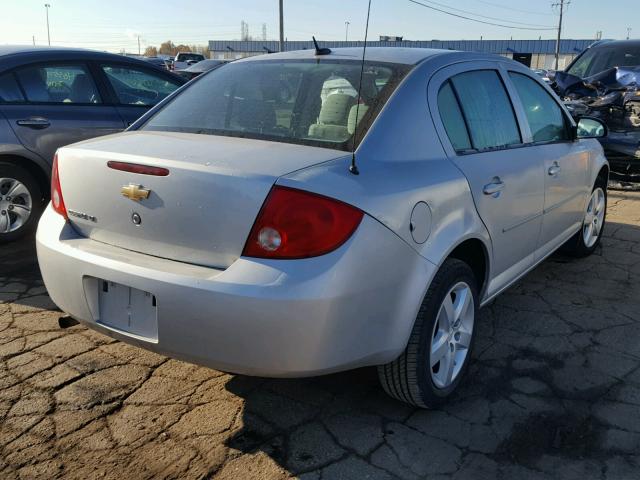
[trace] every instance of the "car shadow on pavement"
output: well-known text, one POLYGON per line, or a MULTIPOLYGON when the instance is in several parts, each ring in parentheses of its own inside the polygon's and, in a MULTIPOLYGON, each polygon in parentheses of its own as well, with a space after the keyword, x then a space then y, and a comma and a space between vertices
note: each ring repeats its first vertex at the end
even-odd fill
POLYGON ((6 244, 0 245, 0 302, 11 302, 15 304, 51 310, 58 310, 50 299, 44 286, 38 266, 34 235, 30 235, 22 239, 6 244))
POLYGON ((290 474, 310 478, 420 478, 432 475, 458 475, 463 478, 571 478, 575 475, 590 479, 594 472, 607 471, 611 478, 640 478, 640 230, 639 226, 615 222, 613 217, 598 250, 590 258, 574 259, 555 254, 480 312, 473 362, 461 390, 442 408, 430 411, 415 409, 387 397, 378 385, 374 367, 316 378, 294 380, 266 379, 235 376, 225 385, 228 391, 244 399, 239 430, 225 442, 227 446, 249 455, 266 454, 290 474))

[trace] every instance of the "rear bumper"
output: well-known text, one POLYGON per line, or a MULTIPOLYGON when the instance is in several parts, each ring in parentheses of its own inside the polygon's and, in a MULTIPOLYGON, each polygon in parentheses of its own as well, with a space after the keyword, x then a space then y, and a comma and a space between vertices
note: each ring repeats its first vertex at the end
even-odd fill
POLYGON ((132 252, 81 237, 49 206, 40 220, 37 236, 38 259, 45 284, 53 301, 63 310, 89 327, 129 343, 177 358, 229 372, 265 376, 308 376, 388 362, 396 357, 405 347, 422 298, 436 268, 385 227, 366 215, 353 237, 337 250, 327 255, 307 260, 280 261, 240 258, 225 271, 191 265, 132 252), (152 293, 157 299, 158 340, 146 340, 99 324, 99 311, 86 289, 87 277, 105 279, 152 293))

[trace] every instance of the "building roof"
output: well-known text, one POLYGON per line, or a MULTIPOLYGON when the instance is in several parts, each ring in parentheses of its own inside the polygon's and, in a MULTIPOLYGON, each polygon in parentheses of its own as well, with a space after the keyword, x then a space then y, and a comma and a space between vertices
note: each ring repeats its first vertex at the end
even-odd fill
MULTIPOLYGON (((513 53, 555 54, 555 40, 450 40, 408 41, 367 41, 367 48, 374 47, 416 48, 456 50, 498 54, 513 53)), ((209 51, 228 51, 242 53, 249 52, 262 53, 279 50, 279 41, 261 41, 215 40, 209 42, 209 51)), ((576 40, 566 39, 560 41, 560 54, 578 54, 592 44, 595 40, 589 39, 576 40)), ((364 41, 318 41, 321 47, 337 48, 348 47, 363 47, 364 41)), ((314 48, 313 41, 286 41, 286 50, 301 50, 314 48)))

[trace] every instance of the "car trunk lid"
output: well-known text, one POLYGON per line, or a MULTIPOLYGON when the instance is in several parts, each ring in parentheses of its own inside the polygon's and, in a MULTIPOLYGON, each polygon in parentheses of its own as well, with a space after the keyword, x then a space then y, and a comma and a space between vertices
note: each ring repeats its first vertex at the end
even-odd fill
POLYGON ((119 135, 86 141, 59 150, 60 181, 70 221, 77 231, 88 238, 134 251, 169 259, 225 269, 240 256, 253 223, 269 191, 279 176, 345 155, 343 151, 268 141, 186 133, 148 132, 129 132, 119 135), (141 174, 110 168, 108 162, 122 162, 164 168, 170 172, 165 176, 141 174), (148 198, 136 201, 121 194, 124 186, 127 192, 149 190, 148 198))

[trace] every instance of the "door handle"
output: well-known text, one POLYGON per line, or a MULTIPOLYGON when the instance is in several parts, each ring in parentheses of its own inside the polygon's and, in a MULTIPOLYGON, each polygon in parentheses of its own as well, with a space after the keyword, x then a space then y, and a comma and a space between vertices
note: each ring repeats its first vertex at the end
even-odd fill
POLYGON ((551 176, 555 177, 556 176, 560 173, 561 169, 557 162, 553 162, 555 163, 548 169, 548 175, 551 176))
POLYGON ((505 183, 501 181, 500 177, 494 177, 491 183, 484 185, 483 190, 483 194, 492 196, 495 198, 499 197, 500 193, 505 187, 505 183))
POLYGON ((46 118, 38 117, 32 117, 30 118, 17 120, 17 125, 23 126, 34 129, 42 129, 46 128, 50 126, 50 122, 46 118))

